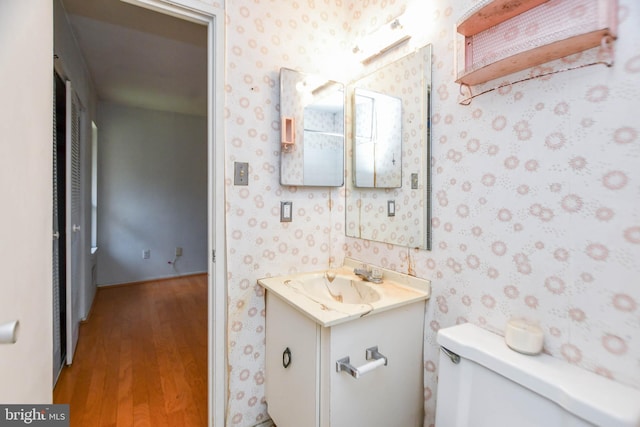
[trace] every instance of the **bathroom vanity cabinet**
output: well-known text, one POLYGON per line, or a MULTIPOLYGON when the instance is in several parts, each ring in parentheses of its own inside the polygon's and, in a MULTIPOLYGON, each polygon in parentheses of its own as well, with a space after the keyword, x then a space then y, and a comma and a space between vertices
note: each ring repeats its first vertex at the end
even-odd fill
POLYGON ((266 299, 266 397, 269 414, 278 427, 346 427, 361 426, 376 427, 401 426, 406 427, 423 425, 423 330, 426 299, 384 311, 377 312, 330 326, 323 326, 273 292, 267 290, 266 299), (365 350, 375 346, 387 359, 387 365, 380 366, 356 379, 346 372, 336 372, 336 362, 349 355, 351 366, 360 367, 369 362, 365 357, 365 350))

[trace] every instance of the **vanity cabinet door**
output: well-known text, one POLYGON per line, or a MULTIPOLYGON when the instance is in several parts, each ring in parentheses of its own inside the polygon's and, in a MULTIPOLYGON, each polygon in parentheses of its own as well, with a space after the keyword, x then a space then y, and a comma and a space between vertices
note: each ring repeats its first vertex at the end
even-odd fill
POLYGON ((340 427, 366 426, 373 427, 401 426, 406 427, 423 427, 423 331, 425 303, 422 301, 398 308, 337 325, 331 328, 331 348, 326 367, 330 392, 322 397, 330 401, 330 419, 328 423, 323 422, 323 426, 340 427), (388 358, 388 365, 379 367, 357 379, 344 372, 337 372, 335 368, 336 361, 348 355, 353 366, 360 367, 367 363, 365 349, 378 345, 379 352, 388 358))
POLYGON ((266 308, 266 374, 265 389, 268 413, 278 427, 319 426, 319 326, 278 297, 267 291, 266 308))

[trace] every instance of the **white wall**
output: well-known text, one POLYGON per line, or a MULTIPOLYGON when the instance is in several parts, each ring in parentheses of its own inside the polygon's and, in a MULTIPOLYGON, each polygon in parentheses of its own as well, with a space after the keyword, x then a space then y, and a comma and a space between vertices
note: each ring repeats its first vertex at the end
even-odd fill
POLYGON ((207 271, 207 159, 206 118, 126 107, 110 103, 100 103, 98 107, 99 132, 98 179, 98 285, 106 285, 124 283, 207 271), (173 260, 175 246, 183 247, 183 255, 174 266, 167 263, 173 260), (151 249, 151 259, 142 259, 144 249, 151 249))
POLYGON ((2 203, 0 221, 3 225, 0 240, 0 324, 15 319, 20 321, 18 341, 15 345, 0 344, 0 403, 50 403, 52 398, 52 152, 52 83, 53 17, 52 2, 28 1, 0 1, 0 103, 0 199, 2 203))
POLYGON ((97 96, 89 73, 66 16, 65 11, 59 0, 53 1, 54 9, 54 51, 63 67, 65 77, 69 79, 81 102, 84 109, 82 117, 81 140, 81 191, 82 195, 81 230, 81 274, 80 287, 81 306, 77 308, 79 312, 79 318, 86 318, 91 307, 96 289, 91 280, 91 268, 90 251, 91 235, 91 121, 95 119, 96 102, 97 96))

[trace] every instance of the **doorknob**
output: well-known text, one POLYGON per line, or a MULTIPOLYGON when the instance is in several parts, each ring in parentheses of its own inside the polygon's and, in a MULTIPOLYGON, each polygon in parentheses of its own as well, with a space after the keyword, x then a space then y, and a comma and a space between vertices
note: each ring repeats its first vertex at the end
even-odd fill
POLYGON ((12 344, 16 343, 17 339, 17 334, 19 323, 18 319, 11 322, 0 325, 0 344, 12 344))
POLYGON ((82 226, 74 224, 72 227, 73 232, 75 232, 80 231, 81 227, 82 226))
POLYGON ((59 231, 57 231, 53 233, 53 238, 54 240, 58 240, 60 236, 60 235, 59 231))

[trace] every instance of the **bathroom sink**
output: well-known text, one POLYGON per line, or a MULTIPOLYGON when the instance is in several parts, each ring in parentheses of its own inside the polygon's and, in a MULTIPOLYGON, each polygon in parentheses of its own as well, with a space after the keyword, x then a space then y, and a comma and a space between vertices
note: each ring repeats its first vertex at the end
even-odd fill
POLYGON ((430 295, 430 282, 426 280, 382 268, 378 269, 384 273, 382 283, 374 283, 364 280, 354 273, 354 269, 361 267, 361 263, 345 257, 344 266, 328 270, 304 273, 295 273, 282 276, 259 279, 258 283, 269 292, 277 296, 322 326, 328 327, 399 307, 428 299, 430 295))
POLYGON ((329 271, 324 273, 309 274, 302 278, 297 278, 285 281, 285 285, 289 286, 305 294, 309 297, 315 300, 325 302, 335 302, 343 304, 369 304, 380 300, 380 293, 370 284, 352 276, 334 274, 329 271))

